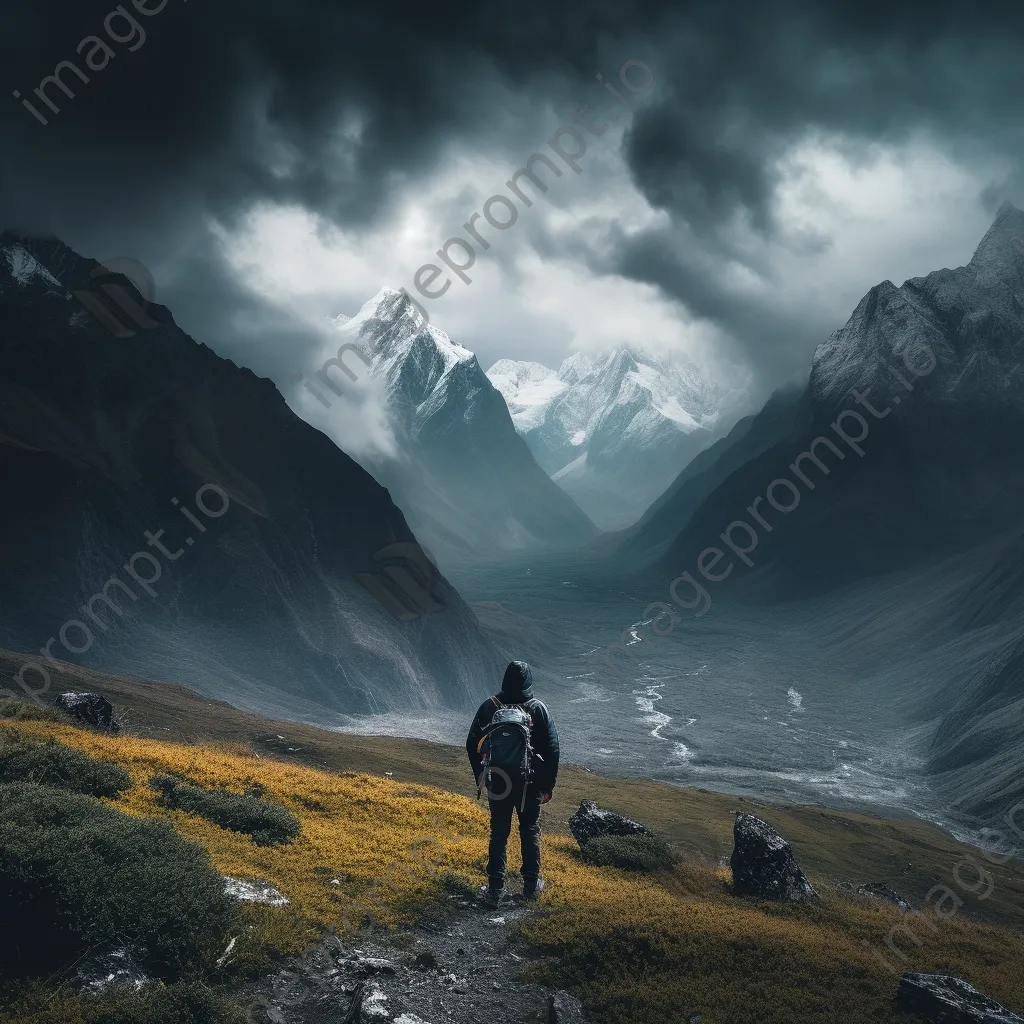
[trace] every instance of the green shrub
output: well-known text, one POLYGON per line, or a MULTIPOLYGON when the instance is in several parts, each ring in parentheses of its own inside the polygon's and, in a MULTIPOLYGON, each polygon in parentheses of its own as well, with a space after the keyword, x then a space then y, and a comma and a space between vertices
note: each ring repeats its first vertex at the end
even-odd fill
POLYGON ((227 1024, 240 1019, 238 1014, 208 987, 197 981, 188 981, 176 985, 154 987, 119 998, 117 1006, 93 1019, 93 1024, 227 1024))
POLYGON ((290 842, 300 831, 300 823, 297 817, 281 805, 251 794, 242 795, 221 789, 209 790, 169 775, 154 775, 149 784, 161 792, 160 801, 162 805, 201 816, 223 828, 250 835, 258 845, 268 846, 290 842))
POLYGON ((671 867, 674 861, 673 855, 667 845, 661 840, 649 835, 638 835, 634 836, 605 836, 592 839, 582 849, 580 855, 584 861, 599 867, 615 867, 628 870, 652 872, 671 867))
POLYGON ((17 742, 0 748, 0 783, 27 781, 97 797, 115 798, 131 786, 130 776, 124 769, 112 763, 96 760, 79 751, 51 740, 45 743, 17 742))
POLYGON ((0 973, 36 975, 72 961, 85 950, 123 948, 146 969, 162 977, 174 977, 188 965, 206 963, 219 952, 236 913, 234 902, 225 894, 222 876, 211 867, 205 850, 182 839, 168 823, 132 817, 93 798, 31 783, 0 784, 0 923, 0 973))
POLYGON ((4 698, 0 700, 0 720, 44 721, 67 723, 72 720, 61 710, 55 707, 38 704, 34 701, 4 698))

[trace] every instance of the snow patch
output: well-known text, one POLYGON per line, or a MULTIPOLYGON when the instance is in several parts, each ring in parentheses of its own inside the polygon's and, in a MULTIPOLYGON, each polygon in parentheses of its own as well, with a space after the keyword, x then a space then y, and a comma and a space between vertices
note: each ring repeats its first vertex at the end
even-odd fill
POLYGON ((41 277, 49 283, 55 285, 63 290, 63 287, 58 280, 29 253, 22 246, 11 246, 4 249, 4 254, 7 259, 13 278, 22 286, 29 284, 34 277, 41 277))

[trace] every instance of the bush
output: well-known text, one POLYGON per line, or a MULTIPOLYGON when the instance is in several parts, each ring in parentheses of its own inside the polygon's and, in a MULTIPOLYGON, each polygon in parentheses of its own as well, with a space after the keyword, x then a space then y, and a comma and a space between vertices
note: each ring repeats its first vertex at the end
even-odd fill
POLYGON ((68 723, 70 720, 64 712, 54 707, 39 704, 34 701, 3 698, 0 702, 0 720, 41 721, 68 723))
POLYGON ((108 762, 96 760, 82 752, 51 740, 45 743, 16 742, 0 749, 0 783, 27 781, 97 797, 116 798, 131 786, 130 775, 122 768, 108 762))
POLYGON ((0 971, 25 976, 69 963, 86 949, 124 949, 151 973, 172 978, 190 964, 204 964, 217 955, 236 912, 218 872, 212 869, 205 850, 182 839, 169 824, 129 816, 90 797, 29 783, 0 785, 0 922, 0 971))
POLYGON ((190 981, 167 987, 160 986, 121 998, 117 1007, 95 1018, 92 1024, 227 1024, 240 1018, 219 996, 200 982, 190 981))
POLYGON ((674 857, 666 844, 661 840, 649 835, 636 835, 634 836, 605 836, 592 839, 582 849, 580 855, 584 861, 599 867, 615 867, 628 870, 652 872, 672 867, 674 857))
POLYGON ((258 845, 267 846, 290 842, 300 831, 300 823, 297 817, 281 805, 251 794, 241 795, 222 789, 209 790, 169 775, 154 775, 149 784, 161 792, 160 801, 161 805, 201 816, 223 828, 250 835, 258 845))

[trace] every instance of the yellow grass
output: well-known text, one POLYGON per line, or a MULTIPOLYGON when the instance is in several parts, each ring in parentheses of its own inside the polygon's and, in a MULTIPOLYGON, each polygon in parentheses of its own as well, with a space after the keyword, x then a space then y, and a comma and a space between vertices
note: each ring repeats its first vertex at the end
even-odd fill
MULTIPOLYGON (((670 873, 649 877, 587 866, 574 855, 575 843, 563 835, 544 836, 545 875, 549 882, 540 914, 526 926, 526 936, 545 957, 535 969, 543 980, 575 987, 601 1019, 618 1024, 672 1024, 702 1013, 703 1024, 832 1022, 897 1024, 894 999, 898 979, 869 950, 883 951, 896 970, 935 970, 959 975, 1018 1011, 1024 1008, 1024 977, 1019 970, 1021 936, 1010 930, 959 919, 936 926, 915 925, 922 947, 900 938, 906 962, 881 945, 898 912, 840 897, 824 880, 812 877, 823 897, 813 905, 777 905, 737 899, 728 892, 729 873, 705 861, 684 861, 670 873)), ((298 949, 316 928, 353 928, 367 910, 384 925, 414 918, 417 908, 438 894, 444 875, 455 875, 474 885, 481 881, 488 828, 484 809, 468 798, 431 787, 364 774, 334 773, 216 747, 100 734, 52 722, 23 722, 16 727, 24 739, 53 738, 125 767, 132 776, 133 788, 113 804, 130 813, 169 820, 183 836, 206 847, 215 866, 226 874, 269 881, 292 901, 287 908, 252 910, 258 940, 286 951, 298 949), (180 772, 206 787, 223 786, 241 793, 253 781, 299 817, 302 832, 290 845, 259 847, 246 835, 226 831, 198 817, 160 806, 147 780, 156 772, 180 772)))
POLYGON ((132 788, 111 804, 130 814, 168 820, 182 836, 206 848, 215 867, 228 876, 269 881, 290 900, 289 914, 323 927, 352 928, 367 912, 382 924, 394 924, 437 892, 444 873, 477 880, 481 858, 486 856, 486 820, 482 811, 467 798, 420 786, 367 775, 337 775, 274 760, 202 746, 169 743, 126 736, 109 736, 52 722, 20 722, 16 730, 25 740, 52 738, 127 769, 132 779, 132 788), (263 797, 283 804, 299 818, 302 830, 293 842, 278 846, 258 846, 248 835, 229 831, 195 815, 161 806, 148 780, 159 772, 181 773, 205 788, 223 787, 239 793, 254 781, 264 787, 263 797))

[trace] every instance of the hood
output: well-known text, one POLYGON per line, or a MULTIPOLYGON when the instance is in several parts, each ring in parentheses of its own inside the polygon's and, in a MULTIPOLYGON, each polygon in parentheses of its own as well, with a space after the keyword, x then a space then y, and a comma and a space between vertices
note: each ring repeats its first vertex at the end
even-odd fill
POLYGON ((532 670, 527 663, 520 661, 513 661, 508 665, 503 678, 501 690, 498 696, 503 703, 518 703, 532 696, 532 670))

